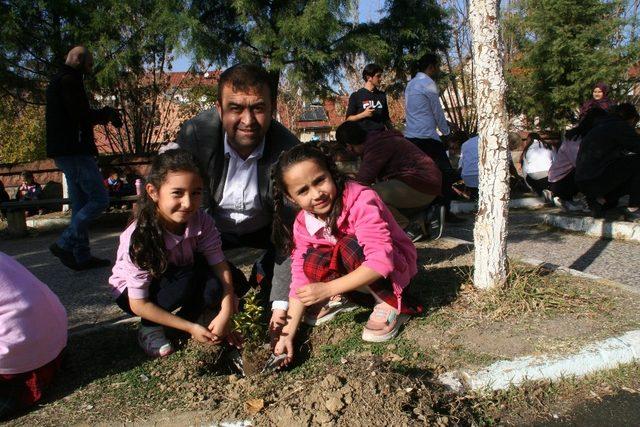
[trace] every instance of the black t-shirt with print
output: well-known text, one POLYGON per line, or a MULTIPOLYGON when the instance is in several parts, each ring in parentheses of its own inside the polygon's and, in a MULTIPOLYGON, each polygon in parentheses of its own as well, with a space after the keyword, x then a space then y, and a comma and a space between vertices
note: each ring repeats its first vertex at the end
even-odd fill
POLYGON ((358 114, 364 111, 368 106, 372 106, 375 110, 372 116, 362 119, 358 121, 366 131, 385 129, 386 123, 390 121, 388 108, 387 104, 386 93, 377 89, 372 92, 365 88, 362 88, 350 95, 346 116, 347 117, 358 114))

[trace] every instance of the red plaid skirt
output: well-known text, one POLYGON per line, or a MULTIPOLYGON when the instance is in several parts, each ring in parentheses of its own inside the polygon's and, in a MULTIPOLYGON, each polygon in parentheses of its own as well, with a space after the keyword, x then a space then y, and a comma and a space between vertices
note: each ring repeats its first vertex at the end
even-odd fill
MULTIPOLYGON (((308 279, 314 282, 327 282, 348 274, 358 268, 365 260, 363 250, 354 235, 348 235, 339 239, 333 247, 310 248, 304 256, 303 270, 308 279)), ((371 291, 375 296, 393 307, 397 307, 398 302, 389 279, 381 279, 368 286, 371 291)), ((361 305, 370 306, 375 305, 375 299, 371 295, 356 291, 352 291, 344 295, 353 302, 361 305)), ((422 312, 422 307, 411 303, 403 298, 400 313, 414 315, 422 312)))
POLYGON ((40 400, 44 391, 52 382, 61 365, 63 351, 54 360, 39 368, 28 372, 17 374, 0 374, 0 397, 10 397, 16 399, 25 407, 30 406, 40 400))

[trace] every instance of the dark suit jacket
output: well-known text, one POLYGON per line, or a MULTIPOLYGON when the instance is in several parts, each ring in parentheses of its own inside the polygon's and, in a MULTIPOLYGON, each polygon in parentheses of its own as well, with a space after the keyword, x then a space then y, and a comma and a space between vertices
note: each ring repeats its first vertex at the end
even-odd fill
MULTIPOLYGON (((202 171, 206 174, 205 178, 207 191, 203 196, 203 207, 211 213, 215 210, 222 198, 228 168, 229 160, 224 154, 224 132, 219 115, 216 109, 210 109, 202 112, 192 119, 185 122, 181 128, 176 141, 180 147, 188 150, 194 154, 202 171)), ((273 204, 270 175, 272 165, 276 163, 281 152, 288 150, 300 142, 297 137, 277 121, 273 120, 265 137, 265 143, 263 155, 258 162, 258 185, 262 206, 269 212, 273 212, 273 204)))

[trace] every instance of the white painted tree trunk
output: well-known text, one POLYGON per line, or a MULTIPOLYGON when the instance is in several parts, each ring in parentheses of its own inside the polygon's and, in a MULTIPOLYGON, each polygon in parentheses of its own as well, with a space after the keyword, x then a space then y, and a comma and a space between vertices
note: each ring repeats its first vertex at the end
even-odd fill
POLYGON ((506 246, 509 191, 508 170, 508 120, 506 112, 505 99, 506 85, 503 73, 503 46, 500 38, 498 16, 499 0, 470 0, 469 15, 473 44, 474 78, 476 87, 475 98, 479 123, 479 207, 474 230, 475 256, 474 283, 475 287, 485 289, 501 286, 505 283, 507 276, 507 259, 506 246))

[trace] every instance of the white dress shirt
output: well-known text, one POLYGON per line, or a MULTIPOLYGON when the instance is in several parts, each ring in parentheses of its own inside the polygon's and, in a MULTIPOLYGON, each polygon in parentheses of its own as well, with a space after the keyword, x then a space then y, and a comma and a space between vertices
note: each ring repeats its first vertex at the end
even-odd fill
POLYGON ((461 147, 461 153, 459 161, 463 181, 467 187, 477 188, 479 185, 478 179, 479 171, 479 160, 478 145, 479 137, 475 136, 463 143, 461 147))
POLYGON ((258 162, 263 154, 265 141, 263 140, 246 159, 242 159, 234 149, 227 143, 227 134, 224 138, 224 152, 229 161, 222 197, 217 209, 214 210, 214 218, 218 229, 223 232, 229 232, 240 235, 255 231, 269 224, 271 220, 270 216, 264 211, 261 203, 258 182, 258 162))
POLYGON ((406 138, 432 139, 441 140, 437 130, 439 129, 442 134, 446 135, 450 132, 440 100, 437 85, 429 76, 419 71, 414 78, 408 83, 405 92, 405 101, 406 123, 404 134, 406 138))

